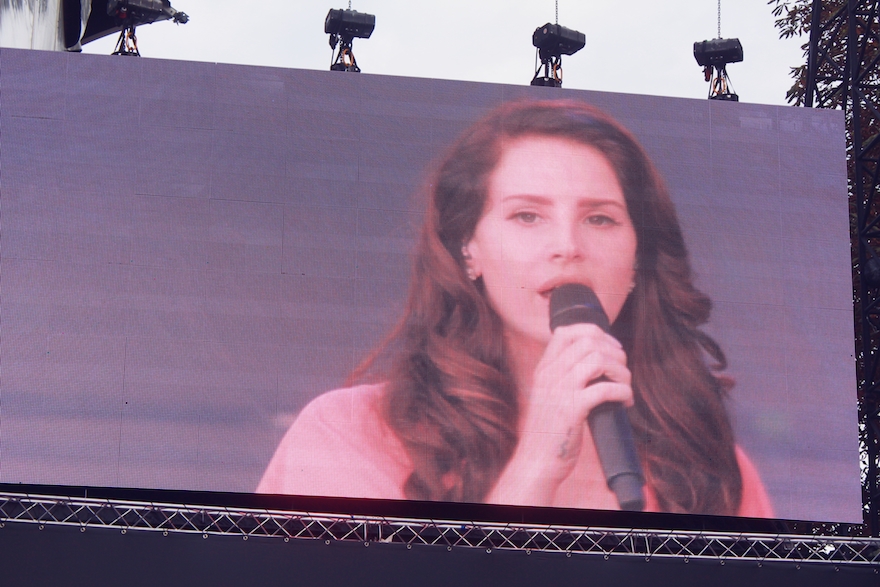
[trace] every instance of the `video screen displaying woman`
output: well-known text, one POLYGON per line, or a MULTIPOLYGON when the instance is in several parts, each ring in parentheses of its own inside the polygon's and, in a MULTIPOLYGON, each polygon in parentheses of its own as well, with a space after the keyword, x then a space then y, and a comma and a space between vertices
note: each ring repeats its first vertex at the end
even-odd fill
POLYGON ((758 473, 736 442, 724 403, 734 381, 722 374, 727 364, 722 348, 700 328, 710 319, 711 300, 694 286, 686 246, 671 198, 656 170, 632 135, 604 113, 577 102, 516 102, 499 108, 470 128, 447 153, 431 180, 425 217, 414 258, 408 301, 397 327, 350 377, 350 386, 320 395, 303 410, 282 440, 257 489, 265 493, 470 502, 603 509, 635 508, 656 511, 770 517, 774 514, 758 473), (634 451, 640 499, 625 502, 609 488, 609 453, 634 451), (593 307, 595 316, 550 325, 551 303, 564 304, 560 288, 573 289, 584 298, 571 304, 593 307), (624 447, 596 429, 594 415, 625 408, 624 447))

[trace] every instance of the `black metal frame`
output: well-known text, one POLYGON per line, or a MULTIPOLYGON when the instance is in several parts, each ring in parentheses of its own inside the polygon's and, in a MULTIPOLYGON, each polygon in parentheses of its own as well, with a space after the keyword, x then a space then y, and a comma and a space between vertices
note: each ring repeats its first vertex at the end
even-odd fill
POLYGON ((880 186, 880 41, 880 0, 813 0, 804 104, 809 107, 842 108, 846 116, 851 218, 855 222, 852 231, 856 358, 860 427, 864 518, 867 531, 873 536, 880 536, 880 262, 876 252, 880 246, 880 202, 877 197, 880 186))
POLYGON ((125 25, 119 35, 115 49, 112 55, 136 56, 140 56, 139 50, 137 45, 136 26, 132 25, 125 25))
POLYGON ((869 567, 880 573, 880 539, 820 535, 816 536, 795 534, 620 528, 595 526, 551 525, 465 521, 240 508, 10 493, 0 492, 0 530, 8 524, 78 527, 83 533, 88 529, 114 529, 124 534, 130 530, 182 534, 239 536, 246 540, 250 537, 320 540, 327 542, 343 541, 382 544, 426 545, 434 547, 484 549, 488 552, 497 549, 577 555, 601 555, 605 557, 630 557, 715 560, 723 564, 728 560, 787 563, 795 565, 821 563, 835 566, 869 567))
POLYGON ((353 51, 353 37, 349 35, 337 35, 331 35, 331 44, 333 51, 332 63, 330 69, 332 71, 343 71, 359 73, 362 71, 357 64, 353 51))
POLYGON ((530 85, 535 86, 562 87, 562 69, 561 54, 552 54, 543 50, 539 50, 540 64, 537 68, 530 85))
POLYGON ((739 97, 734 91, 728 74, 726 70, 726 63, 705 67, 706 77, 710 87, 708 99, 731 101, 739 101, 739 97))

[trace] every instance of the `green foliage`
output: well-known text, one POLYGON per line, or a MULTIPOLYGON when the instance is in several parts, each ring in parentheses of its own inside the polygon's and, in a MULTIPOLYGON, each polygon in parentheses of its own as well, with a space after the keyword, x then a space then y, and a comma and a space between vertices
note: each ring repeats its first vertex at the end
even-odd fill
POLYGON ((809 32, 809 28, 811 13, 812 0, 769 0, 768 4, 773 6, 772 13, 776 19, 775 25, 780 31, 780 38, 790 38, 794 36, 800 36, 809 32))
POLYGON ((875 0, 862 0, 850 3, 846 0, 821 0, 818 22, 813 22, 813 0, 769 0, 782 39, 805 35, 804 64, 791 69, 794 84, 787 94, 787 101, 802 106, 807 96, 807 84, 810 35, 817 36, 814 106, 825 108, 842 108, 845 113, 853 260, 853 291, 855 322, 856 369, 860 407, 860 456, 867 530, 874 536, 880 535, 878 487, 880 483, 880 432, 880 393, 878 387, 880 380, 880 298, 876 284, 862 282, 862 269, 876 259, 880 250, 880 155, 880 15, 880 7, 875 0))
MULTIPOLYGON (((841 14, 846 8, 847 0, 822 0, 819 26, 820 42, 823 52, 817 72, 817 90, 822 98, 823 107, 843 107, 843 97, 839 94, 842 88, 838 82, 841 75, 840 70, 835 68, 844 66, 846 58, 846 27, 841 25, 841 14)), ((804 42, 801 47, 804 55, 804 63, 791 68, 791 73, 794 83, 786 95, 787 102, 800 106, 805 104, 807 76, 807 63, 809 55, 809 37, 812 30, 812 16, 813 0, 768 0, 781 39, 804 37, 804 42)))

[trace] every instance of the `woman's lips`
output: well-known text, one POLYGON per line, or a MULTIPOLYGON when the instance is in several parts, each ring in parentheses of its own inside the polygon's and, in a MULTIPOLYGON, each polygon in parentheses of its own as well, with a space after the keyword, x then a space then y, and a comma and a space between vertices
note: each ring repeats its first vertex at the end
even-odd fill
POLYGON ((546 283, 537 289, 540 296, 548 299, 553 291, 560 286, 570 284, 580 284, 588 287, 592 287, 582 281, 577 279, 554 279, 546 283))

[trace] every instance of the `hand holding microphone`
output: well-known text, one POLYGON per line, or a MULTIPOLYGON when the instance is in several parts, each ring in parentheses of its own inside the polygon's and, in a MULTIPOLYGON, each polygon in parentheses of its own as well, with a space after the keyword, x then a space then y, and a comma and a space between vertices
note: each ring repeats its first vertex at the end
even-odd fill
MULTIPOLYGON (((594 491, 599 482, 608 487, 610 496, 591 500, 611 509, 614 499, 622 509, 637 510, 643 508, 642 476, 624 406, 632 401, 631 377, 625 352, 620 342, 607 333, 608 318, 592 290, 580 284, 568 284, 555 288, 550 295, 550 327, 555 331, 536 366, 522 409, 519 444, 487 500, 496 503, 551 506, 557 504, 557 492, 566 484, 583 458, 583 437, 589 424, 598 461, 588 470, 589 479, 578 480, 580 491, 594 491)), ((575 488, 568 484, 568 494, 575 488)))
MULTIPOLYGON (((623 405, 618 402, 606 402, 592 409, 587 418, 589 426, 608 486, 615 493, 621 509, 641 511, 644 507, 643 485, 644 477, 636 451, 631 427, 623 405)), ((610 326, 608 318, 594 292, 585 285, 573 283, 563 285, 553 290, 550 297, 550 329, 555 332, 556 328, 576 324, 595 324, 607 333, 610 326)))

